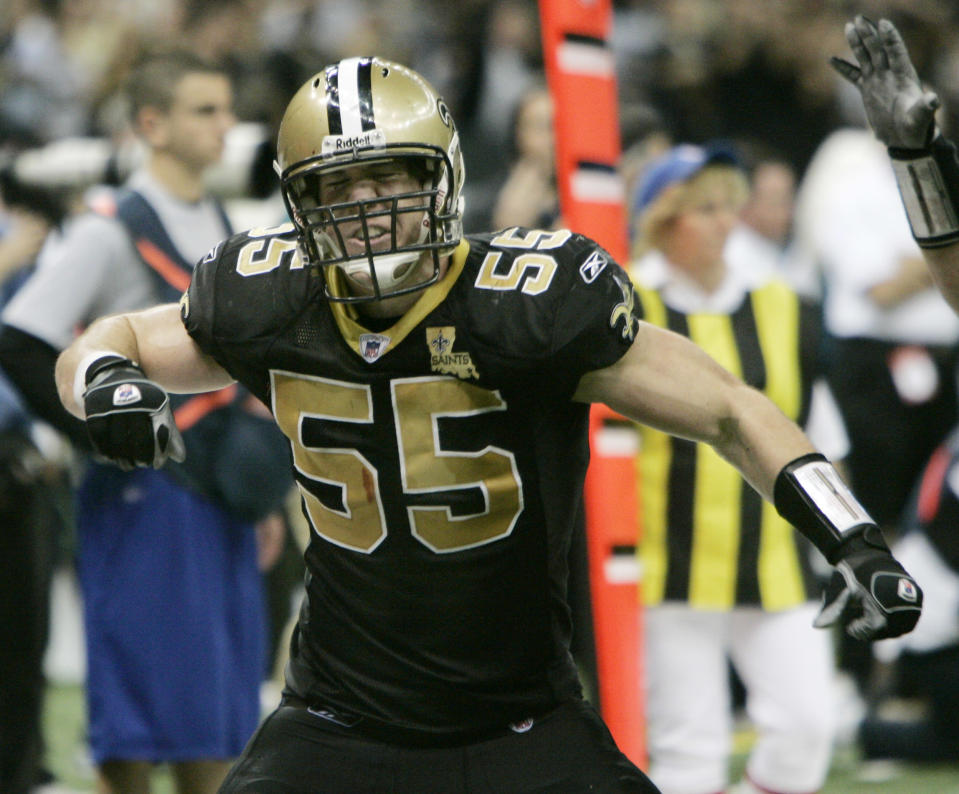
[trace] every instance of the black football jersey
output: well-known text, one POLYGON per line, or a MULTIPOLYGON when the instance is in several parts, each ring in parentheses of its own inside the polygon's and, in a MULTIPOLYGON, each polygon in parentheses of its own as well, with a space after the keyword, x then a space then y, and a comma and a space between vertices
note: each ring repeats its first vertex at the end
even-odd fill
POLYGON ((321 279, 302 264, 291 225, 234 235, 199 264, 182 303, 183 322, 200 347, 266 403, 290 441, 295 475, 313 533, 306 554, 306 594, 287 672, 287 688, 299 698, 342 719, 448 737, 505 725, 542 712, 579 691, 568 649, 571 619, 566 605, 567 551, 588 459, 588 406, 570 400, 583 373, 615 363, 631 345, 638 325, 632 288, 624 271, 596 243, 567 231, 511 230, 465 238, 453 254, 447 276, 422 293, 414 307, 388 328, 371 330, 353 308, 324 300, 321 279))

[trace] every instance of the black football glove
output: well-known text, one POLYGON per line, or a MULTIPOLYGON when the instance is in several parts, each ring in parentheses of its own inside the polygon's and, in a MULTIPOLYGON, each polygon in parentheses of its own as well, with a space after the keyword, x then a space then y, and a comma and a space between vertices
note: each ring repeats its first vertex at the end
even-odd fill
POLYGON ((898 636, 912 630, 918 621, 922 608, 923 594, 917 583, 891 554, 877 526, 869 527, 845 541, 839 551, 834 573, 824 593, 822 607, 813 624, 820 629, 841 622, 848 634, 860 640, 875 640, 898 636))
POLYGON ((878 139, 889 147, 907 149, 922 149, 928 146, 935 135, 935 113, 940 104, 939 96, 924 88, 911 61, 906 47, 897 29, 886 19, 876 24, 860 14, 845 26, 845 36, 855 58, 855 64, 837 57, 829 59, 833 68, 860 91, 868 120, 878 139))
POLYGON ((161 468, 168 459, 179 461, 185 460, 185 444, 175 424, 168 395, 161 387, 146 378, 142 370, 132 362, 119 356, 106 356, 93 362, 86 373, 87 387, 83 395, 87 429, 94 448, 98 455, 125 470, 141 467, 161 468))

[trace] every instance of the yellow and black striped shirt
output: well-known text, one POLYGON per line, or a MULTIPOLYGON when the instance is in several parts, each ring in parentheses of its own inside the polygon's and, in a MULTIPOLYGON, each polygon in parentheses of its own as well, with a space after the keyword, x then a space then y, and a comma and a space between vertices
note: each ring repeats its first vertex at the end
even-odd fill
MULTIPOLYGON (((687 441, 641 426, 641 450, 638 462, 643 535, 639 550, 643 567, 643 596, 647 605, 666 600, 687 602, 693 607, 725 611, 736 605, 759 605, 768 610, 786 609, 812 598, 814 580, 809 566, 807 542, 708 445, 687 441)), ((816 308, 803 302, 786 284, 771 282, 745 293, 741 303, 731 314, 683 313, 666 306, 658 292, 637 286, 645 321, 689 337, 732 373, 766 394, 789 418, 803 425, 808 412, 812 385, 817 369, 820 321, 816 308)))

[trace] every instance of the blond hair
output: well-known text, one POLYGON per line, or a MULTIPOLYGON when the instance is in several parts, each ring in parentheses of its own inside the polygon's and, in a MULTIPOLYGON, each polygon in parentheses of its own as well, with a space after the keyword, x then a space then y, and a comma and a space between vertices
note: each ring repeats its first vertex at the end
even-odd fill
POLYGON ((719 191, 727 195, 738 211, 745 203, 749 194, 748 181, 743 171, 734 165, 723 163, 708 164, 686 181, 677 182, 667 186, 645 210, 633 218, 634 242, 631 252, 631 258, 636 259, 651 250, 662 248, 664 238, 672 221, 680 214, 696 206, 706 195, 719 191))

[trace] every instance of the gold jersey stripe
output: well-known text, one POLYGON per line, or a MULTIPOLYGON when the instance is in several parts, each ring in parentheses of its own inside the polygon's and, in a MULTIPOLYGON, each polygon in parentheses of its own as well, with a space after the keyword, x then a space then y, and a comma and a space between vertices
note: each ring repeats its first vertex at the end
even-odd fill
POLYGON ((658 603, 665 597, 665 583, 668 565, 668 484, 671 465, 672 444, 669 436, 659 433, 642 431, 642 445, 637 466, 642 475, 637 479, 637 504, 641 505, 642 525, 642 534, 640 550, 643 574, 643 594, 648 603, 658 603))
MULTIPOLYGON (((732 605, 735 601, 738 568, 741 485, 741 476, 708 445, 697 444, 695 478, 693 489, 693 531, 689 589, 689 600, 692 606, 707 608, 732 605)), ((687 316, 689 337, 723 367, 738 377, 742 377, 742 366, 732 324, 727 315, 704 314, 687 316)))
MULTIPOLYGON (((667 530, 668 488, 672 446, 670 437, 666 434, 653 432, 640 425, 641 445, 637 467, 640 473, 637 484, 637 504, 641 506, 643 536, 641 550, 644 599, 650 603, 657 603, 663 600, 668 562, 667 530)), ((666 328, 667 320, 665 307, 656 293, 648 289, 637 286, 647 323, 666 328)))
POLYGON ((800 351, 799 304, 798 297, 784 285, 774 283, 752 293, 752 304, 766 372, 765 394, 789 417, 795 420, 800 414, 802 392, 799 355, 800 351))
MULTIPOLYGON (((460 276, 469 251, 468 241, 463 238, 451 255, 447 273, 443 279, 423 290, 416 302, 396 323, 381 333, 391 338, 391 349, 396 347, 424 318, 444 300, 460 276)), ((334 302, 330 304, 337 325, 344 339, 358 356, 364 357, 359 337, 367 331, 358 321, 358 315, 353 304, 334 302)))
MULTIPOLYGON (((759 340, 766 368, 766 394, 789 418, 796 420, 801 411, 802 391, 801 374, 799 300, 785 285, 773 284, 753 293, 752 299, 759 340)), ((769 503, 763 502, 758 569, 759 587, 765 609, 776 610, 792 607, 806 598, 794 534, 796 530, 783 519, 769 503)))

